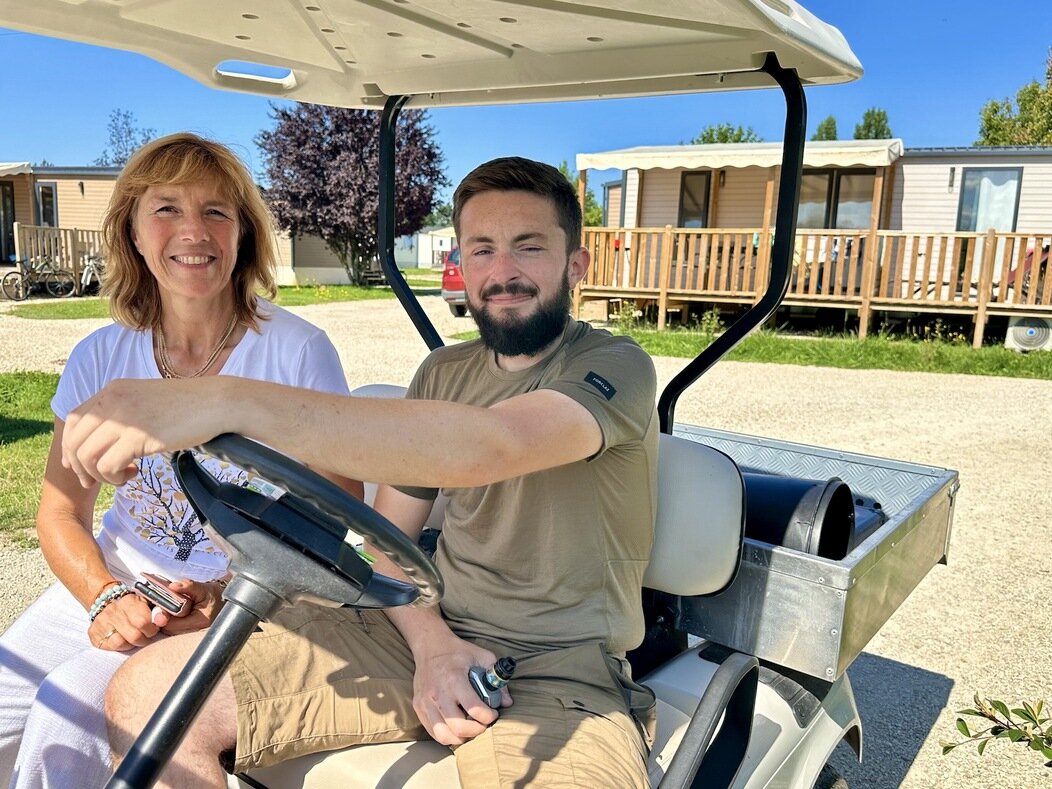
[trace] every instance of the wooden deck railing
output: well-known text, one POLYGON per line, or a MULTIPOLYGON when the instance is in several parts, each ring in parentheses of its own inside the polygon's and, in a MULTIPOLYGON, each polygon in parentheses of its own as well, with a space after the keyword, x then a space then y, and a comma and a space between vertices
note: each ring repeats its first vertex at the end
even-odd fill
POLYGON ((73 228, 56 228, 15 223, 15 247, 16 257, 20 260, 37 260, 43 258, 50 259, 54 267, 68 270, 73 274, 76 285, 76 293, 80 294, 81 282, 81 274, 89 255, 102 256, 102 231, 73 228))
MULTIPOLYGON (((921 234, 887 230, 799 230, 794 244, 792 276, 785 303, 791 305, 840 307, 859 310, 860 336, 865 336, 874 311, 905 311, 970 314, 977 320, 972 344, 980 345, 988 314, 1052 315, 1052 273, 1048 259, 1052 234, 988 233, 921 234)), ((622 298, 657 301, 659 329, 664 327, 668 308, 690 302, 749 303, 757 300, 767 286, 773 232, 760 228, 679 229, 669 227, 625 229, 585 228, 583 241, 594 261, 581 287, 579 299, 622 298)))

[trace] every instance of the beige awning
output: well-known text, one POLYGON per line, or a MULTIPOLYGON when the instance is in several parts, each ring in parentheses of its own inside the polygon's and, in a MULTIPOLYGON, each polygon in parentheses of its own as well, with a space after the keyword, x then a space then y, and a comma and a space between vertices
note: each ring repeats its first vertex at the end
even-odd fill
MULTIPOLYGON (((589 169, 684 169, 688 170, 779 166, 782 156, 782 142, 659 146, 646 146, 603 152, 577 154, 576 167, 578 171, 589 169)), ((804 167, 879 167, 889 165, 902 155, 904 149, 901 139, 881 140, 818 141, 805 143, 804 167)))
POLYGON ((32 167, 29 162, 11 163, 0 162, 0 176, 12 176, 32 172, 32 167))

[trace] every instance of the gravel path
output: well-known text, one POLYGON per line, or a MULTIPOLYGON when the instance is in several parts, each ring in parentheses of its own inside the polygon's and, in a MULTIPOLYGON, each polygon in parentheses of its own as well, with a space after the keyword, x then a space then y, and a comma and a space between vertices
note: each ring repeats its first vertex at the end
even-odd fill
MULTIPOLYGON (((1012 703, 1042 697, 1052 703, 1049 661, 1051 622, 1049 549, 1052 537, 1052 382, 881 371, 857 371, 723 362, 680 399, 676 417, 683 422, 957 469, 962 477, 948 566, 937 566, 867 647, 849 671, 863 716, 865 763, 858 767, 840 749, 833 758, 853 787, 1052 787, 1052 770, 1023 748, 998 741, 980 758, 970 749, 941 757, 939 740, 955 738, 953 711, 970 705, 975 691, 1012 703)), ((298 308, 294 311, 326 329, 341 354, 352 387, 369 382, 406 383, 426 350, 394 301, 370 301, 298 308)), ((71 346, 101 321, 28 321, 5 315, 0 301, 0 371, 31 369, 59 371, 71 346)), ((4 626, 48 584, 48 570, 36 553, 0 548, 0 628, 4 626)), ((426 297, 423 304, 444 335, 471 328, 470 319, 453 319, 437 297, 426 297)), ((683 359, 656 359, 662 386, 683 366, 683 359)))

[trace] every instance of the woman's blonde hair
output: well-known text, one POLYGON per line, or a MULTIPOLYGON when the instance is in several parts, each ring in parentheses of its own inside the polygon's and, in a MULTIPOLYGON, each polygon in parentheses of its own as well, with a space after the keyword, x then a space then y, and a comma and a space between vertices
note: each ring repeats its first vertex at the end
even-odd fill
POLYGON ((161 304, 158 285, 132 240, 133 221, 139 200, 150 186, 213 182, 223 195, 237 206, 240 231, 237 259, 232 275, 235 309, 238 322, 257 329, 256 294, 260 293, 272 299, 276 293, 275 276, 276 255, 272 217, 257 186, 242 161, 225 146, 191 133, 177 133, 153 141, 140 148, 128 161, 117 180, 102 226, 106 271, 103 294, 109 297, 109 309, 114 320, 130 328, 141 330, 159 327, 161 318, 161 304))

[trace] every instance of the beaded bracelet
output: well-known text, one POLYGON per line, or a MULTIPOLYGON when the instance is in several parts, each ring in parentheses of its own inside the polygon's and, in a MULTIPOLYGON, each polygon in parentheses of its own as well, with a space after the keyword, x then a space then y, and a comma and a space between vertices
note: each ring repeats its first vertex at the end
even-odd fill
POLYGON ((96 618, 107 605, 117 599, 130 593, 128 587, 122 583, 107 587, 104 591, 100 593, 92 605, 89 611, 89 621, 93 622, 96 618))

